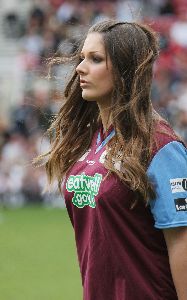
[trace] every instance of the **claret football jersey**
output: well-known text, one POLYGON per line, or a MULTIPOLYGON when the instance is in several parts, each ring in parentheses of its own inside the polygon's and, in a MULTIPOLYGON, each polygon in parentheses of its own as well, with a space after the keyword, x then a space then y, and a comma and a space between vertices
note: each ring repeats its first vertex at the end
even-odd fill
MULTIPOLYGON (((82 279, 84 300, 177 300, 176 292, 174 287, 170 270, 166 244, 161 229, 180 226, 187 226, 187 151, 184 145, 167 134, 156 133, 157 145, 153 152, 153 157, 147 172, 156 189, 156 198, 146 207, 141 201, 131 210, 131 205, 134 198, 133 192, 122 183, 116 175, 112 174, 106 177, 107 171, 103 164, 105 159, 107 142, 116 134, 112 128, 104 135, 101 128, 94 135, 90 148, 76 163, 68 173, 63 185, 63 192, 65 197, 66 205, 75 233, 76 243, 79 263, 82 279)), ((166 125, 160 123, 160 129, 166 125)))

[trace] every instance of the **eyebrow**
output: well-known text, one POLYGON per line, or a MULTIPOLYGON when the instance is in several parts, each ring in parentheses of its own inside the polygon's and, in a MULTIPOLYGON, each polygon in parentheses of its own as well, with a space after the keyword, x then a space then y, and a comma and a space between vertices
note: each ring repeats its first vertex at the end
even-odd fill
MULTIPOLYGON (((88 51, 88 53, 92 54, 96 53, 100 52, 99 53, 104 55, 105 54, 99 51, 88 51)), ((79 53, 82 54, 84 54, 84 52, 79 53)))

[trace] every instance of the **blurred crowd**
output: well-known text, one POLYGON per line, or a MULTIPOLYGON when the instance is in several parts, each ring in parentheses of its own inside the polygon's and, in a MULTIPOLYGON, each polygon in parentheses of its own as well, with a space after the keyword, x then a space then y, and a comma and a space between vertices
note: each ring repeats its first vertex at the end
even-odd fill
POLYGON ((187 143, 187 17, 187 0, 133 0, 129 1, 121 0, 115 1, 103 0, 91 1, 71 0, 67 1, 59 0, 46 0, 30 1, 24 14, 18 9, 20 0, 14 0, 14 8, 5 10, 3 18, 3 31, 7 39, 14 40, 19 46, 19 65, 23 75, 23 97, 17 105, 11 109, 9 125, 0 123, 0 202, 6 205, 22 205, 26 203, 41 203, 53 205, 63 205, 63 198, 57 194, 55 186, 51 194, 42 193, 46 183, 46 177, 43 168, 33 168, 31 162, 34 157, 48 149, 49 141, 45 133, 63 100, 62 96, 63 88, 70 72, 68 66, 55 65, 51 71, 53 76, 50 80, 46 79, 48 68, 45 62, 56 53, 70 53, 75 50, 79 39, 87 30, 87 26, 105 18, 116 18, 122 21, 141 20, 153 27, 159 33, 160 45, 160 56, 155 66, 152 93, 153 104, 157 111, 169 121, 177 132, 187 143))

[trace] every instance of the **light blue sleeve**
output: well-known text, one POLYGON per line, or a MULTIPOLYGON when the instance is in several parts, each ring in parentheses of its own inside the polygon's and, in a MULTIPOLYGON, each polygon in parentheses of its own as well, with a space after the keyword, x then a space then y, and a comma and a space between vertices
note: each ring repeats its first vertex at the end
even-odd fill
POLYGON ((187 226, 187 150, 182 143, 175 141, 169 143, 159 150, 157 154, 154 157, 147 171, 147 174, 154 186, 156 191, 156 198, 149 201, 150 206, 155 222, 155 227, 160 229, 165 228, 177 227, 182 226, 187 226))

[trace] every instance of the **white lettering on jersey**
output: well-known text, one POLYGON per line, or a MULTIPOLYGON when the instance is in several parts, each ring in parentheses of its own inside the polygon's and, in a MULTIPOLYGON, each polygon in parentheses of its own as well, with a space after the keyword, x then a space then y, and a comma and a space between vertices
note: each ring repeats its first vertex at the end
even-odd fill
POLYGON ((91 165, 91 166, 95 164, 95 161, 91 160, 87 160, 87 162, 86 160, 87 164, 91 165))
POLYGON ((172 193, 185 192, 187 192, 187 178, 177 178, 173 179, 170 179, 170 181, 171 189, 172 193))

